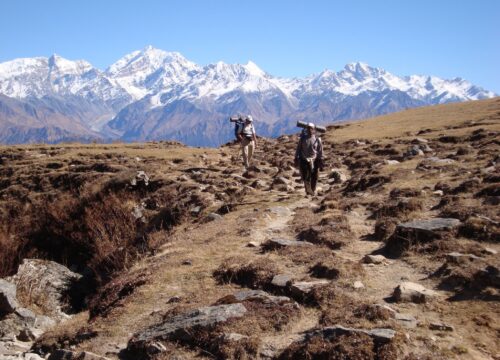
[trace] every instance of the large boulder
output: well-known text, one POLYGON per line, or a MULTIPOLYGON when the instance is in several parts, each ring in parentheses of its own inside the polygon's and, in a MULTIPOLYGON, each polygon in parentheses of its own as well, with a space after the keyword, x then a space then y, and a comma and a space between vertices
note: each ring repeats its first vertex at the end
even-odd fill
POLYGON ((5 315, 14 312, 19 305, 17 301, 16 294, 16 285, 3 279, 0 279, 0 318, 5 315))
POLYGON ((69 270, 64 266, 52 261, 35 259, 25 259, 19 267, 17 274, 11 278, 17 286, 18 293, 23 295, 30 302, 29 306, 37 308, 45 314, 57 318, 67 318, 67 313, 71 310, 69 305, 65 303, 64 298, 76 282, 80 280, 82 276, 69 270))

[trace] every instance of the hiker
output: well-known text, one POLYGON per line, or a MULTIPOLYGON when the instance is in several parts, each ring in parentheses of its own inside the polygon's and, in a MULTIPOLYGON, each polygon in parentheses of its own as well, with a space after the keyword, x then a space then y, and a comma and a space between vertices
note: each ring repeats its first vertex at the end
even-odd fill
POLYGON ((239 127, 237 134, 238 140, 240 141, 241 145, 243 160, 244 165, 246 170, 248 170, 257 142, 255 130, 253 124, 253 119, 251 115, 248 115, 245 119, 244 123, 239 127))
POLYGON ((315 195, 317 181, 318 179, 318 171, 323 169, 323 148, 321 140, 315 133, 315 125, 311 123, 308 123, 306 128, 301 133, 296 152, 294 161, 295 167, 298 167, 300 171, 302 180, 304 181, 305 190, 307 195, 315 195))

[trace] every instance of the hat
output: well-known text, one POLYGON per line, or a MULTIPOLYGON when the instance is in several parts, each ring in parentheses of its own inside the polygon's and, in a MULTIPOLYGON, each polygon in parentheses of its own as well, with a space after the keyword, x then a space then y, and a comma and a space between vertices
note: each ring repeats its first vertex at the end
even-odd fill
POLYGON ((245 119, 246 121, 253 122, 253 119, 251 115, 248 115, 245 119))
POLYGON ((309 128, 313 128, 314 130, 315 126, 314 124, 310 122, 310 123, 307 124, 308 129, 309 128))

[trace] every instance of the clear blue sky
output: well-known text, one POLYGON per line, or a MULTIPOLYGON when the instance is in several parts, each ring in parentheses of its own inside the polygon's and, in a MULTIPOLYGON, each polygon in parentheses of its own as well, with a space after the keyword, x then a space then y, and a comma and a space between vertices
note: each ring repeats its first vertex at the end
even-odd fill
POLYGON ((123 55, 149 45, 169 51, 178 51, 190 60, 203 65, 221 60, 230 63, 245 63, 250 59, 272 75, 290 77, 307 75, 327 69, 338 71, 348 62, 361 61, 385 69, 398 75, 427 74, 450 78, 458 76, 500 94, 500 1, 496 0, 446 0, 337 1, 249 0, 245 1, 189 0, 154 1, 76 0, 0 0, 0 62, 19 57, 48 56, 55 53, 70 59, 86 59, 99 68, 104 69, 123 55))

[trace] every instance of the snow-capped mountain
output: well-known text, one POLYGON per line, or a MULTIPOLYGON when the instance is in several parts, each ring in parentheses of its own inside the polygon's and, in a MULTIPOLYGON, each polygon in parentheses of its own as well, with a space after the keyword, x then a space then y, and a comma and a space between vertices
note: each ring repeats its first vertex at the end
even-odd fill
MULTIPOLYGON (((20 135, 29 125, 39 130, 45 126, 60 129, 66 138, 90 138, 134 140, 177 139, 192 145, 217 145, 232 138, 232 128, 227 122, 227 116, 236 113, 250 113, 255 117, 258 133, 270 136, 292 131, 297 120, 313 121, 324 124, 346 119, 363 118, 417 106, 489 98, 497 95, 459 78, 447 80, 432 76, 415 75, 402 77, 360 62, 348 64, 339 73, 328 70, 303 78, 285 79, 268 74, 251 61, 246 64, 227 64, 223 62, 200 66, 188 60, 176 52, 168 52, 148 46, 142 50, 133 52, 120 59, 103 72, 84 60, 72 61, 58 56, 17 59, 0 64, 0 104, 20 102, 34 109, 44 109, 43 113, 52 112, 54 116, 45 115, 42 122, 33 111, 33 121, 26 121, 26 114, 19 130, 14 117, 0 114, 0 123, 12 136, 2 136, 0 142, 57 141, 57 135, 50 138, 20 135), (75 126, 69 126, 68 119, 73 119, 75 126)), ((44 131, 30 131, 29 134, 44 134, 44 131)))

